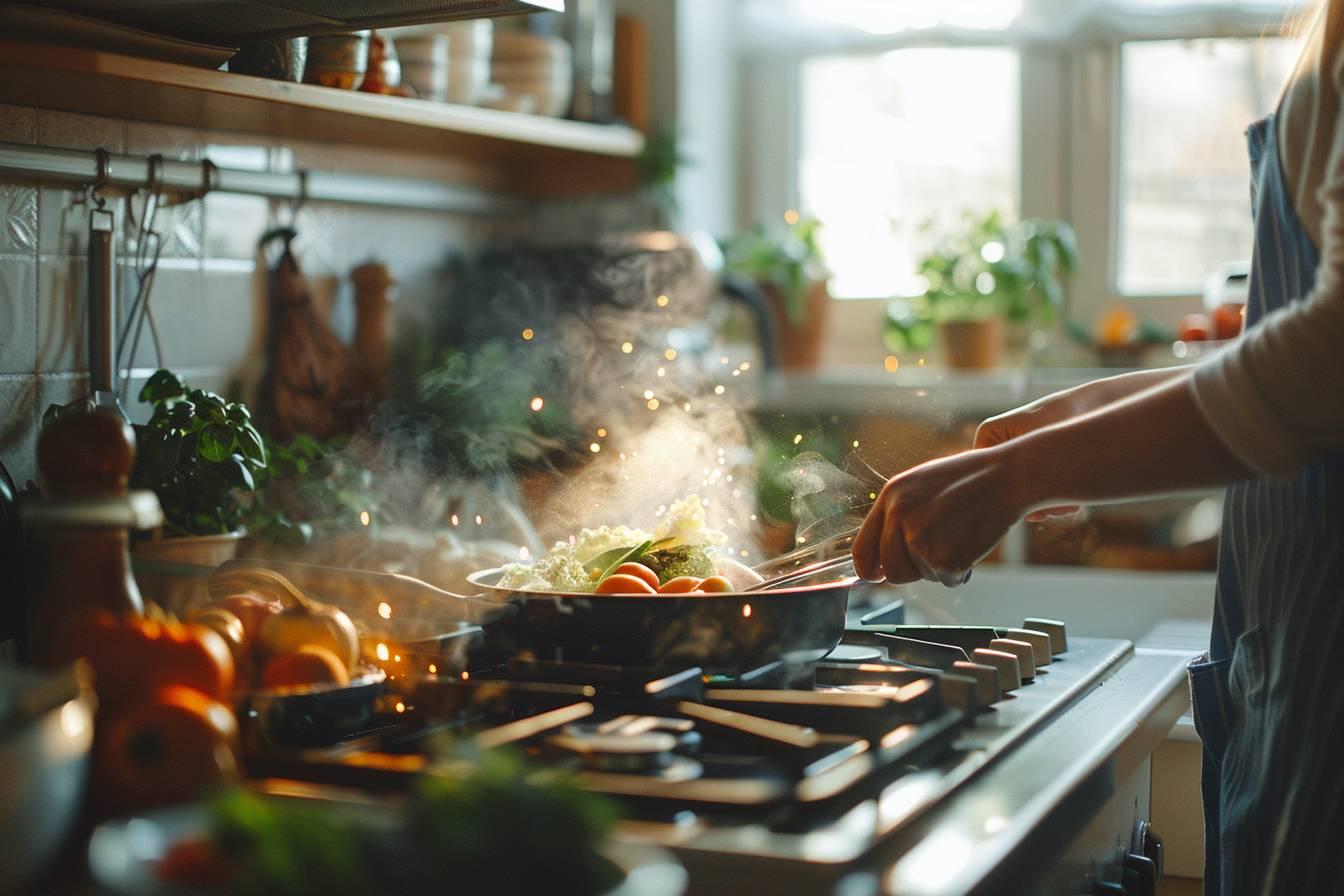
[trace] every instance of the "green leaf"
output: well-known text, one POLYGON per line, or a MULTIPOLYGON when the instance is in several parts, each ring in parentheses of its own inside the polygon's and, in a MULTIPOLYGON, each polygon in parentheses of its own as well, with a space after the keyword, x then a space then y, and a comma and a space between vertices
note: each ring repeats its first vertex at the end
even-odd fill
POLYGON ((635 561, 642 557, 652 544, 652 540, 646 540, 637 546, 628 550, 609 563, 599 576, 596 582, 600 583, 613 574, 618 567, 627 562, 635 561))
POLYGON ((182 398, 186 391, 186 387, 180 378, 170 371, 161 368, 153 374, 146 382, 140 391, 139 396, 140 401, 156 405, 174 399, 182 398))
POLYGON ((258 466, 263 467, 267 466, 267 458, 264 444, 262 438, 255 428, 249 424, 245 424, 238 427, 236 435, 239 447, 244 455, 258 466))
POLYGON ((222 462, 232 454, 236 443, 236 436, 227 426, 219 424, 212 424, 204 428, 200 437, 199 450, 202 457, 213 462, 222 462))
POLYGON ((222 465, 225 475, 232 485, 250 491, 254 490, 255 484, 250 468, 242 455, 232 454, 227 457, 222 465))

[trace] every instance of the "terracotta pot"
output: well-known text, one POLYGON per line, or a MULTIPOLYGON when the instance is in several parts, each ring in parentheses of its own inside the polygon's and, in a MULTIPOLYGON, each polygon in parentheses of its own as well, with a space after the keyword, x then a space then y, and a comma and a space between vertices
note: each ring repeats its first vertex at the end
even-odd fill
POLYGON ((946 362, 949 367, 959 369, 987 369, 995 367, 1000 363, 1004 342, 1004 322, 1000 317, 981 320, 940 321, 939 328, 946 362))
POLYGON ((802 323, 797 324, 789 317, 782 293, 776 285, 769 283, 759 284, 771 306, 776 325, 776 342, 779 367, 789 370, 814 370, 820 365, 831 301, 826 281, 815 281, 809 285, 805 299, 805 311, 802 323))
MULTIPOLYGON (((136 545, 133 556, 165 563, 189 565, 214 568, 236 557, 245 532, 238 530, 224 534, 165 538, 136 545)), ((183 615, 210 600, 206 581, 188 576, 135 570, 135 577, 144 598, 177 615, 183 615)))

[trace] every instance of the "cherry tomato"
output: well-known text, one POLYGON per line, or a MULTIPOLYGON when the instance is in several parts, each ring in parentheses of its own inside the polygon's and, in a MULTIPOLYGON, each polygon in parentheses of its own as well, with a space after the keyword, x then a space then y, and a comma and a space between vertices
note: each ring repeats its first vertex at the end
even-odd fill
POLYGON ((626 595, 655 594, 655 590, 642 578, 633 575, 621 574, 613 574, 598 584, 594 592, 598 594, 617 594, 626 595))
POLYGON ((671 579, 664 583, 659 587, 658 592, 666 594, 689 593, 699 589, 701 582, 699 578, 691 576, 682 576, 671 579))
POLYGON ((1201 314, 1189 314, 1182 317, 1178 338, 1184 342, 1203 341, 1210 339, 1212 327, 1208 316, 1201 314))
POLYGON ((1212 318, 1214 337, 1219 340, 1235 339, 1241 332, 1243 327, 1245 306, 1228 303, 1224 303, 1212 311, 1212 318))
POLYGON ((613 574, 629 575, 642 579, 652 588, 657 590, 659 586, 659 579, 657 573, 643 564, 636 562, 629 562, 621 564, 613 574))
POLYGON ((734 586, 725 576, 715 575, 703 579, 700 583, 699 588, 707 593, 717 593, 730 592, 734 591, 734 586))

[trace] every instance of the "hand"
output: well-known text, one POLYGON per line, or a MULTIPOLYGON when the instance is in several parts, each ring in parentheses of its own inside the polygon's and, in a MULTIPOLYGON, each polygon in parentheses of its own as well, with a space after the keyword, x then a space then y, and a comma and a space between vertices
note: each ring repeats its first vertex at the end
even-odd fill
POLYGON ((989 553, 1027 508, 1008 463, 1008 453, 1000 448, 972 450, 917 466, 887 481, 854 541, 853 554, 857 573, 866 580, 902 583, 925 579, 952 586, 964 583, 972 566, 989 553))

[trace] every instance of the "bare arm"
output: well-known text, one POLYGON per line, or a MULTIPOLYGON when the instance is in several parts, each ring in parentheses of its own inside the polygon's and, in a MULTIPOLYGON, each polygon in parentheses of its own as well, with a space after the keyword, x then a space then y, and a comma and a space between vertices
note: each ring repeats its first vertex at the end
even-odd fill
POLYGON ((989 447, 1038 429, 1081 415, 1166 381, 1189 370, 1183 366, 1131 372, 1093 381, 1043 397, 1024 406, 993 417, 983 422, 977 430, 974 443, 975 448, 989 447))
POLYGON ((1157 494, 1223 484, 1251 477, 1253 471, 1233 454, 1205 419, 1189 386, 1191 369, 1184 369, 1150 387, 1073 419, 1032 432, 1001 446, 1018 493, 1015 501, 1024 510, 1046 503, 1065 501, 1084 502, 1157 494))

